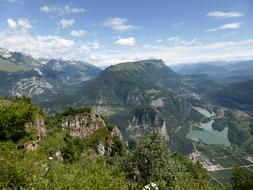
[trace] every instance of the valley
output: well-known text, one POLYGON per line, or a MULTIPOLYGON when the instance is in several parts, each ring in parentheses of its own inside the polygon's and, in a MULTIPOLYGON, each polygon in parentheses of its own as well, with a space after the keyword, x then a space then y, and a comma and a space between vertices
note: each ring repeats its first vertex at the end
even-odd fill
POLYGON ((211 113, 208 111, 204 109, 200 108, 198 108, 199 112, 200 112, 208 118, 211 120, 205 123, 199 123, 199 127, 197 128, 195 128, 191 127, 190 131, 187 133, 186 138, 192 141, 194 141, 207 144, 217 144, 226 146, 230 147, 230 143, 227 136, 228 134, 228 128, 226 127, 221 131, 214 130, 212 126, 215 121, 214 120, 215 116, 216 117, 215 113, 211 113))
MULTIPOLYGON (((31 65, 31 69, 20 71, 12 71, 1 69, 0 76, 3 80, 0 90, 0 94, 7 97, 24 96, 30 97, 34 103, 40 106, 52 116, 71 107, 75 109, 89 108, 106 119, 108 123, 118 126, 123 139, 127 146, 131 148, 140 136, 146 136, 151 132, 158 132, 166 141, 168 147, 183 154, 191 159, 194 163, 199 162, 207 171, 214 186, 221 187, 230 185, 234 167, 238 166, 252 170, 253 143, 252 128, 252 110, 250 106, 250 102, 243 98, 247 103, 247 107, 241 102, 227 104, 222 98, 231 98, 231 102, 236 102, 235 98, 228 95, 233 89, 248 88, 241 96, 249 96, 245 93, 250 93, 250 86, 220 80, 216 80, 214 76, 219 75, 214 69, 211 73, 201 73, 201 67, 195 73, 193 69, 188 76, 187 67, 177 73, 171 69, 161 60, 153 59, 122 63, 114 65, 102 70, 90 64, 73 61, 50 59, 52 60, 38 60, 34 59, 35 65, 31 65)), ((15 54, 17 60, 24 59, 22 54, 15 54)), ((10 59, 7 57, 2 55, 2 59, 10 59)), ((9 64, 15 64, 12 58, 9 64)), ((10 57, 13 52, 9 52, 10 57)))
POLYGON ((0 190, 253 190, 253 23, 253 0, 122 0, 35 0, 0 0, 0 190))

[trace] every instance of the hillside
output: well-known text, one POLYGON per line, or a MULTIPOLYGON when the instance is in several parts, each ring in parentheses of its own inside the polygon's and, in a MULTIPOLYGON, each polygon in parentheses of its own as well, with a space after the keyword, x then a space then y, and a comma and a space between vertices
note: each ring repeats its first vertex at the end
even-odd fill
MULTIPOLYGON (((62 110, 65 106, 82 107, 91 107, 99 113, 103 114, 107 117, 109 121, 118 125, 126 139, 135 138, 138 134, 142 134, 150 130, 160 131, 165 136, 171 138, 171 142, 175 148, 180 144, 178 139, 174 141, 173 139, 184 134, 187 130, 188 125, 188 121, 192 120, 193 115, 201 115, 193 118, 202 118, 203 116, 194 110, 186 100, 178 94, 182 87, 180 77, 176 74, 160 60, 144 60, 130 63, 123 63, 109 67, 100 73, 98 77, 84 84, 80 90, 75 92, 70 96, 65 96, 59 97, 52 102, 47 103, 42 105, 48 110, 62 110)), ((189 149, 191 146, 190 142, 185 142, 189 149)), ((187 150, 187 146, 180 148, 187 150)), ((183 138, 178 138, 184 141, 183 138)))
POLYGON ((41 103, 45 101, 49 101, 51 99, 55 96, 61 94, 67 94, 72 92, 69 87, 73 90, 78 88, 79 84, 91 79, 95 77, 100 73, 100 69, 90 64, 84 62, 78 61, 71 61, 55 59, 40 59, 38 60, 24 54, 16 52, 11 52, 5 49, 1 49, 0 54, 0 95, 8 97, 23 96, 31 97, 33 101, 37 103, 41 103))
POLYGON ((230 108, 239 109, 247 111, 253 111, 253 99, 252 95, 253 91, 253 80, 248 80, 243 82, 232 84, 228 86, 218 90, 210 94, 209 96, 213 102, 219 105, 230 108))
POLYGON ((13 52, 9 51, 6 49, 0 48, 0 71, 8 72, 12 72, 25 71, 30 70, 34 68, 39 64, 38 61, 31 57, 32 56, 25 55, 19 52, 13 52))
POLYGON ((139 189, 151 183, 162 189, 167 189, 176 187, 185 188, 186 184, 181 182, 181 178, 187 179, 187 188, 193 189, 197 186, 200 189, 212 189, 209 183, 208 178, 205 172, 199 164, 194 164, 179 154, 173 154, 168 150, 167 146, 161 138, 156 134, 152 134, 146 139, 140 140, 132 151, 126 152, 127 148, 123 143, 116 127, 108 125, 101 117, 89 109, 70 109, 62 113, 58 113, 55 117, 49 117, 37 107, 31 104, 28 99, 22 98, 12 100, 0 99, 0 112, 2 113, 0 119, 0 128, 1 132, 0 141, 0 147, 1 151, 0 160, 0 189, 27 189, 31 188, 40 189, 83 189, 139 189), (144 164, 140 159, 140 157, 148 162, 144 164), (172 179, 174 175, 178 176, 177 180, 172 179), (148 155, 144 155, 147 150, 151 153, 148 155), (160 168, 157 172, 153 169, 160 168), (133 173, 137 169, 139 173, 133 173))

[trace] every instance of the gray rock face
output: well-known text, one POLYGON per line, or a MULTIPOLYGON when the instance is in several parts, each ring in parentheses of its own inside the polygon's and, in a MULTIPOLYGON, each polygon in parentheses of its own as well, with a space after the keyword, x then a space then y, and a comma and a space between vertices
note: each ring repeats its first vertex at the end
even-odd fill
POLYGON ((77 137, 82 139, 86 138, 90 136, 96 131, 102 128, 106 127, 106 125, 103 119, 98 115, 93 113, 87 114, 88 113, 84 113, 82 114, 78 114, 74 116, 68 116, 62 119, 61 126, 66 129, 69 130, 69 134, 74 137, 77 137))
POLYGON ((163 125, 164 121, 159 112, 155 109, 150 108, 146 109, 144 108, 140 110, 138 110, 136 111, 133 118, 130 121, 130 128, 150 129, 152 130, 153 129, 161 127, 163 125))
POLYGON ((28 131, 28 132, 34 129, 34 128, 36 129, 36 133, 37 139, 32 141, 27 142, 23 144, 19 145, 19 148, 25 148, 27 150, 35 150, 39 147, 39 143, 42 139, 46 137, 46 130, 44 122, 44 118, 40 115, 39 114, 36 118, 34 123, 27 123, 25 127, 26 127, 26 131, 28 131))
POLYGON ((155 131, 161 134, 167 141, 169 138, 165 121, 162 117, 160 113, 157 109, 149 107, 150 108, 144 108, 136 110, 132 118, 132 119, 129 120, 129 124, 127 128, 126 129, 127 134, 132 137, 137 136, 144 134, 149 131, 155 131))
POLYGON ((105 146, 101 143, 99 143, 96 150, 98 155, 101 156, 102 156, 106 153, 105 146))
POLYGON ((44 118, 42 116, 38 116, 35 122, 35 126, 37 131, 37 136, 38 140, 40 140, 45 137, 46 137, 46 130, 44 122, 44 118))
POLYGON ((13 96, 26 96, 31 97, 43 94, 47 92, 54 93, 52 94, 57 94, 57 93, 54 89, 53 85, 51 84, 46 80, 42 78, 36 78, 34 75, 33 77, 20 79, 12 89, 11 94, 13 96))

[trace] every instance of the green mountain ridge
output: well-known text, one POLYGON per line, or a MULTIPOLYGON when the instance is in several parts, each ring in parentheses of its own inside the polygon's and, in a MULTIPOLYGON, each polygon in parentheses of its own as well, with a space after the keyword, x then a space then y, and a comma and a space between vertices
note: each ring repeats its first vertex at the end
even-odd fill
MULTIPOLYGON (((111 66, 102 71, 98 77, 89 81, 85 84, 77 91, 70 96, 66 96, 58 97, 53 103, 49 102, 41 105, 48 110, 60 110, 67 106, 78 107, 91 107, 101 113, 105 113, 109 121, 118 125, 127 140, 144 133, 148 129, 160 131, 164 136, 170 136, 175 147, 179 144, 178 141, 174 142, 174 136, 183 135, 187 130, 189 121, 193 118, 203 118, 203 116, 194 110, 184 97, 177 94, 181 89, 182 85, 179 76, 166 66, 162 60, 144 60, 128 63, 123 63, 111 66), (146 115, 152 114, 155 118, 148 121, 146 115), (193 117, 193 115, 201 115, 198 117, 193 117), (179 127, 183 131, 177 131, 179 127), (139 118, 137 121, 133 118, 139 118)), ((190 149, 191 145, 188 141, 188 148, 190 149)))
POLYGON ((252 112, 253 110, 253 100, 252 96, 253 90, 253 80, 245 80, 247 81, 231 84, 228 86, 215 91, 209 94, 209 96, 213 102, 217 104, 225 107, 243 110, 252 112))

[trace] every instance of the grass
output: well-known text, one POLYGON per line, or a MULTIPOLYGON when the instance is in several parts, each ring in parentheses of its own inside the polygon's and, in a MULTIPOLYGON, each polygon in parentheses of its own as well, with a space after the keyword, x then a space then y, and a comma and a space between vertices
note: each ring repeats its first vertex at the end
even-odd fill
POLYGON ((227 168, 237 166, 245 165, 244 162, 243 162, 238 158, 232 155, 229 155, 224 158, 220 159, 215 159, 216 162, 220 164, 223 168, 227 168))
POLYGON ((212 176, 222 183, 223 185, 228 186, 231 184, 231 179, 233 175, 233 171, 232 169, 230 170, 225 170, 219 171, 209 172, 211 176, 212 176))

